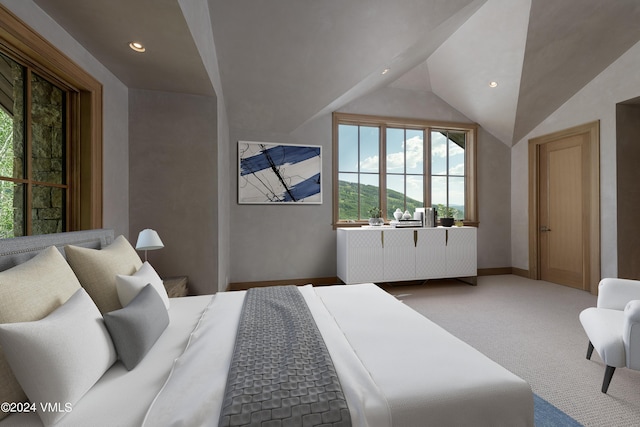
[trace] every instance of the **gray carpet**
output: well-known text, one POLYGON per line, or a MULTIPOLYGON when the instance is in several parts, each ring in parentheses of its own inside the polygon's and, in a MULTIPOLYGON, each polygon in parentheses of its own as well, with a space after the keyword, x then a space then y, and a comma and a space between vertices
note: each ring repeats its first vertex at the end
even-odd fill
POLYGON ((591 361, 585 359, 588 341, 578 319, 579 311, 596 304, 596 297, 586 292, 541 281, 535 281, 512 275, 478 277, 478 287, 455 281, 432 281, 416 286, 386 286, 388 291, 413 308, 525 380, 531 385, 533 392, 557 407, 585 426, 640 426, 640 372, 621 368, 616 371, 607 394, 600 393, 605 368, 595 351, 591 361))

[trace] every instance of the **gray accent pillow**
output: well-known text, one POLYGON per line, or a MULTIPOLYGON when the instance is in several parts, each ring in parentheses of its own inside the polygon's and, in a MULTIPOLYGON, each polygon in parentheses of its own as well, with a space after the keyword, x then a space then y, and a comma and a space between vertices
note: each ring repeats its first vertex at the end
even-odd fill
POLYGON ((104 320, 112 339, 118 355, 127 370, 133 369, 146 355, 169 324, 169 317, 163 301, 152 285, 148 284, 140 292, 126 307, 104 314, 104 320))

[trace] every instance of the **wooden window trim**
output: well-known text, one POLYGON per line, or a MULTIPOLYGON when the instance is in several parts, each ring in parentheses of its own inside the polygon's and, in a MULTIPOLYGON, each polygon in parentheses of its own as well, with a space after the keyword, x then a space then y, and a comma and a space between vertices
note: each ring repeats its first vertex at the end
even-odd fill
MULTIPOLYGON (((332 172, 333 184, 332 188, 333 194, 332 200, 333 228, 343 227, 360 226, 365 223, 361 221, 349 222, 339 220, 338 155, 338 128, 340 124, 367 126, 381 126, 380 138, 384 138, 383 132, 389 127, 399 127, 407 129, 427 130, 426 137, 430 139, 430 130, 442 129, 466 132, 468 137, 465 149, 465 174, 467 178, 465 193, 465 225, 479 226, 477 195, 477 140, 478 126, 474 123, 463 123, 392 117, 355 114, 334 112, 332 116, 332 152, 333 168, 332 172)), ((430 181, 430 154, 425 152, 425 179, 430 181)), ((425 194, 425 205, 430 204, 430 195, 425 194)), ((381 177, 386 174, 381 172, 381 177)))
POLYGON ((102 167, 103 145, 103 85, 71 60, 71 59, 28 26, 21 20, 0 4, 0 44, 5 49, 38 72, 62 87, 73 90, 69 102, 74 104, 76 113, 73 117, 69 117, 70 163, 69 167, 72 186, 68 230, 77 230, 101 228, 103 221, 103 171, 102 167))

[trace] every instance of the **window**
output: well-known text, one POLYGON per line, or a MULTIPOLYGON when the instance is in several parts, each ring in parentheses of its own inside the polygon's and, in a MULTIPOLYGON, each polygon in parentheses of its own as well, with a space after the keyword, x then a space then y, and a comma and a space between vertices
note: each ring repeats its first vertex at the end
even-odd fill
POLYGON ((0 155, 0 238, 6 238, 31 234, 47 234, 66 231, 68 190, 67 167, 66 109, 67 93, 26 67, 0 53, 0 155))
POLYGON ((443 130, 431 130, 431 204, 439 208, 438 215, 452 217, 456 219, 465 219, 465 188, 467 184, 465 162, 466 132, 443 130))
POLYGON ((454 218, 464 220, 465 224, 477 225, 475 169, 475 148, 477 127, 473 124, 440 123, 417 120, 389 118, 338 113, 333 114, 334 163, 334 226, 359 225, 367 221, 371 207, 380 207, 386 220, 393 219, 393 212, 397 209, 413 211, 418 207, 434 206, 441 217, 448 211, 454 218))
POLYGON ((102 85, 0 5, 0 238, 96 228, 102 227, 102 85))

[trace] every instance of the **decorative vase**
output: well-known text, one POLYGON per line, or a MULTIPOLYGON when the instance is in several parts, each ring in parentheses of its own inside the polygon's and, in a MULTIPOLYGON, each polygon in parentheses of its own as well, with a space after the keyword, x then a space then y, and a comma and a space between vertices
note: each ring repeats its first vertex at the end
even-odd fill
POLYGON ((450 227, 454 225, 454 218, 440 218, 440 222, 443 227, 450 227))
POLYGON ((403 214, 401 210, 398 207, 394 213, 394 218, 398 221, 402 219, 403 218, 403 214))
POLYGON ((384 224, 384 219, 382 218, 369 218, 369 225, 372 226, 380 226, 384 224))
POLYGON ((412 219, 412 215, 410 214, 408 210, 406 210, 403 215, 402 218, 403 220, 407 220, 412 219))

